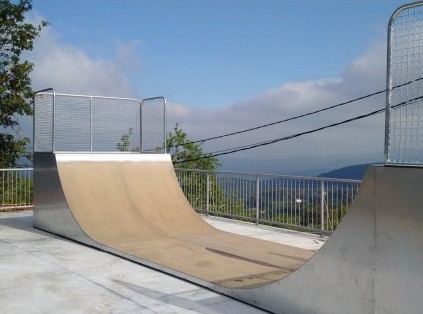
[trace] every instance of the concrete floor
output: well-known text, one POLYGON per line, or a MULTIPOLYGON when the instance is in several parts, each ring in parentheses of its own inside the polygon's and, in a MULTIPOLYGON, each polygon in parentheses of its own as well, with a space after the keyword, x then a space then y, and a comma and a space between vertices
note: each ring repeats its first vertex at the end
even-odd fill
MULTIPOLYGON (((182 280, 121 258, 33 228, 32 223, 32 211, 0 213, 0 313, 247 313, 263 313, 263 311, 182 280)), ((205 218, 211 225, 222 230, 309 249, 317 250, 325 241, 317 236, 289 231, 283 231, 279 229, 215 218, 205 218)))

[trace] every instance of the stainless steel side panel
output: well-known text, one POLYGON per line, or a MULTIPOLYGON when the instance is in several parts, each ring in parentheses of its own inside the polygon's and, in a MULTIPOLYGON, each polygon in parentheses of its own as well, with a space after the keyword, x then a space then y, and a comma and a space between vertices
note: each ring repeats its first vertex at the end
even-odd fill
POLYGON ((376 313, 380 314, 413 313, 423 313, 423 168, 378 167, 372 167, 367 173, 358 196, 355 200, 347 216, 322 249, 307 263, 295 273, 280 281, 262 288, 241 290, 217 289, 223 293, 278 313, 376 313))
POLYGON ((376 176, 377 187, 376 192, 376 243, 375 248, 376 266, 375 289, 375 313, 423 313, 423 168, 411 169, 407 167, 401 168, 395 167, 386 167, 377 171, 376 176))
POLYGON ((34 207, 33 222, 34 227, 46 231, 65 237, 93 246, 100 246, 98 243, 90 239, 77 223, 68 205, 61 185, 60 178, 58 173, 55 155, 51 153, 34 153, 34 198, 33 203, 34 207))
POLYGON ((374 273, 375 263, 374 252, 375 238, 374 234, 375 226, 375 174, 376 168, 372 168, 368 172, 360 188, 359 194, 355 199, 352 206, 343 221, 326 243, 306 264, 293 274, 282 280, 261 288, 253 289, 220 289, 221 292, 277 313, 355 313, 373 313, 374 301, 374 273))

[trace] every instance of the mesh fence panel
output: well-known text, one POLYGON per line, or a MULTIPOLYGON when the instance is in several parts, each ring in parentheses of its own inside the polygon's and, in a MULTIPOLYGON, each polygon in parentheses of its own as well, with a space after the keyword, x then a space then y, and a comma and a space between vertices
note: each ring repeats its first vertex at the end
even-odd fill
MULTIPOLYGON (((135 99, 59 94, 51 92, 52 93, 40 93, 36 94, 34 103, 35 111, 34 121, 35 125, 35 139, 34 151, 41 152, 68 151, 68 152, 77 151, 111 152, 116 151, 140 151, 141 143, 141 102, 135 99)), ((163 97, 148 99, 142 102, 143 113, 145 116, 143 120, 143 140, 147 148, 152 152, 163 152, 165 129, 165 101, 163 97)))
POLYGON ((49 152, 53 150, 53 106, 54 100, 53 93, 40 93, 35 95, 34 108, 34 151, 43 152, 49 152))
POLYGON ((140 143, 140 105, 138 100, 128 99, 102 98, 96 97, 92 99, 92 116, 93 134, 93 151, 139 151, 140 143))
POLYGON ((164 153, 166 152, 165 145, 165 127, 166 123, 165 118, 166 115, 165 108, 166 103, 164 97, 158 97, 143 100, 141 107, 142 113, 142 119, 141 123, 142 127, 142 152, 159 152, 164 153))
POLYGON ((90 151, 90 97, 74 96, 70 95, 62 96, 58 96, 56 96, 55 109, 55 124, 54 135, 55 139, 54 149, 58 151, 90 151))
POLYGON ((422 5, 413 4, 402 8, 393 15, 389 27, 388 62, 388 100, 387 104, 389 112, 387 122, 386 163, 390 164, 423 165, 423 10, 422 5))

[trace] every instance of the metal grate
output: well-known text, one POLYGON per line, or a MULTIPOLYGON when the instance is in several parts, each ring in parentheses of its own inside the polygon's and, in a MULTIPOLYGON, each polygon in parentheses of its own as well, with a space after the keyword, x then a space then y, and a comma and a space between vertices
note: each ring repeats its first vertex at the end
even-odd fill
POLYGON ((54 113, 54 93, 40 93, 35 95, 34 104, 34 151, 43 152, 49 152, 53 150, 53 132, 54 124, 53 119, 54 113))
POLYGON ((90 98, 86 97, 67 95, 56 95, 55 107, 54 150, 57 151, 86 151, 90 150, 90 139, 89 135, 90 131, 90 98))
POLYGON ((140 145, 140 104, 138 100, 130 99, 120 99, 110 98, 92 97, 92 135, 93 151, 139 151, 140 145))
POLYGON ((141 148, 141 137, 148 148, 158 148, 160 152, 164 151, 163 146, 165 142, 165 122, 165 103, 164 97, 152 98, 141 101, 136 99, 78 95, 58 94, 51 90, 39 92, 35 95, 34 104, 35 113, 34 118, 34 152, 41 152, 74 151, 83 152, 87 151, 94 152, 103 152, 124 151, 139 152, 141 148), (141 114, 145 115, 143 121, 143 135, 141 135, 141 114), (140 111, 143 106, 143 113, 140 111))
POLYGON ((156 97, 152 98, 144 99, 141 105, 142 115, 142 123, 141 121, 142 129, 142 152, 157 152, 166 153, 166 129, 162 126, 166 126, 166 100, 162 97, 156 97))
POLYGON ((423 6, 421 2, 400 7, 393 15, 388 26, 388 51, 387 96, 387 109, 385 149, 385 164, 419 166, 423 165, 423 6))

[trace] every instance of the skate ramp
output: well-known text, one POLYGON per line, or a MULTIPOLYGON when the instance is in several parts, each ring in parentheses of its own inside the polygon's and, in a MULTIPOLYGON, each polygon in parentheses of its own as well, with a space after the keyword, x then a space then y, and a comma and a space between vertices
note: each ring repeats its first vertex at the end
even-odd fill
MULTIPOLYGON (((76 240, 81 241, 85 234, 87 240, 82 242, 108 250, 113 249, 154 265, 169 269, 198 280, 227 287, 250 287, 263 285, 285 277, 303 265, 315 253, 311 251, 228 233, 215 229, 205 222, 191 207, 180 188, 169 155, 111 154, 56 154, 55 159, 59 179, 67 206, 82 234, 76 240)), ((43 220, 37 213, 42 210, 37 205, 34 213, 36 222, 43 220)), ((61 235, 73 238, 74 234, 70 235, 62 233, 61 235)), ((39 228, 49 231, 45 224, 39 228)))
POLYGON ((105 250, 172 274, 262 308, 277 313, 421 313, 421 304, 419 294, 423 289, 423 272, 420 267, 423 256, 423 169, 406 169, 395 167, 372 167, 367 173, 358 195, 344 220, 318 253, 219 231, 204 222, 192 209, 181 191, 168 155, 114 154, 35 154, 35 173, 34 226, 105 250))

